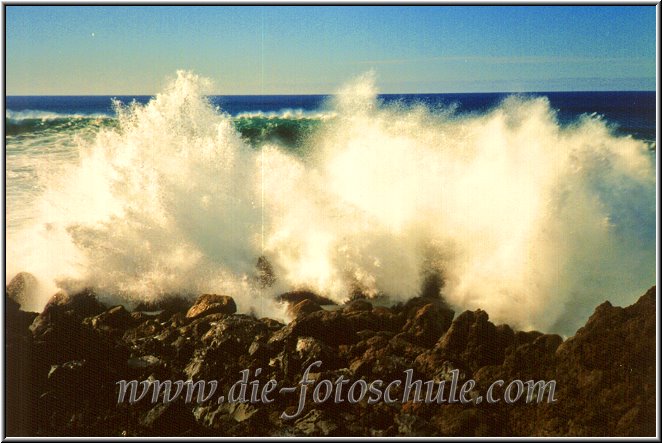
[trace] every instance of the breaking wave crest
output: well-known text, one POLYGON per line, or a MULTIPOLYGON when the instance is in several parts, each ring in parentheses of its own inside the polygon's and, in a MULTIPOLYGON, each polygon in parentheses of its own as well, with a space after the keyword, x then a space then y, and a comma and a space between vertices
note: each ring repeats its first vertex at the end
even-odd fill
POLYGON ((245 115, 231 118, 206 100, 207 82, 188 72, 179 72, 176 80, 147 104, 118 105, 116 124, 100 129, 93 141, 80 140, 77 161, 48 176, 35 207, 36 221, 8 238, 8 276, 26 270, 38 276, 43 292, 31 307, 39 309, 57 287, 93 286, 105 297, 129 304, 170 294, 226 293, 236 298, 239 309, 282 319, 286 314, 273 296, 285 290, 308 288, 340 302, 356 292, 400 301, 419 294, 429 276, 442 276, 442 294, 456 309, 485 309, 494 321, 555 332, 572 332, 601 300, 628 303, 655 280, 655 155, 646 143, 616 134, 605 121, 588 115, 569 125, 561 125, 547 99, 512 96, 483 114, 459 115, 452 109, 430 109, 422 105, 383 104, 378 98, 373 77, 367 74, 343 87, 330 101, 328 116, 245 115), (269 259, 277 279, 273 287, 263 288, 256 282, 256 262, 261 255, 269 259), (268 121, 279 123, 282 132, 259 138, 268 121))

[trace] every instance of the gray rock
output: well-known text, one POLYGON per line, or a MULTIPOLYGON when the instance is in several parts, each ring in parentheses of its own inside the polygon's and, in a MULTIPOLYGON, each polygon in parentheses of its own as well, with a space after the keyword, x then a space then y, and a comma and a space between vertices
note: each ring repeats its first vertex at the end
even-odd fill
POLYGON ((15 301, 19 306, 23 306, 27 301, 35 297, 38 287, 38 281, 33 275, 27 272, 20 272, 10 281, 6 288, 6 294, 9 299, 15 301))

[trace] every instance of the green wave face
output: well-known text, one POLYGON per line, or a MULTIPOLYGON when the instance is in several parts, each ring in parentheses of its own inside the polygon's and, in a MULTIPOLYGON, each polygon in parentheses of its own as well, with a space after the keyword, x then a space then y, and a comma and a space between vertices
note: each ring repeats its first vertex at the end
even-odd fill
MULTIPOLYGON (((300 148, 306 140, 321 124, 322 120, 318 118, 296 118, 253 116, 245 117, 241 116, 233 118, 233 123, 243 139, 253 147, 259 147, 265 144, 276 144, 294 149, 300 148)), ((5 119, 6 135, 12 137, 19 136, 42 135, 117 127, 117 122, 116 118, 82 117, 59 117, 47 119, 41 118, 5 119)))
POLYGON ((15 119, 6 117, 5 122, 6 136, 33 135, 42 135, 74 131, 107 127, 113 127, 117 125, 117 121, 109 117, 61 117, 45 119, 46 118, 29 118, 15 119))
POLYGON ((258 147, 264 144, 274 143, 296 149, 302 146, 305 141, 321 123, 321 119, 309 118, 303 118, 293 119, 277 117, 255 117, 238 117, 234 119, 234 124, 236 128, 241 135, 251 146, 258 147))

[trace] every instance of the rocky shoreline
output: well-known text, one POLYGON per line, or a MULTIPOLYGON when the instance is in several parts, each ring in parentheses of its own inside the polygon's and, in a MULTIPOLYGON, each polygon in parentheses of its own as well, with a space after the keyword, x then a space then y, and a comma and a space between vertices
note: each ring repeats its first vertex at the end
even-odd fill
POLYGON ((483 310, 455 313, 438 297, 418 297, 391 307, 373 306, 368 300, 358 299, 346 305, 324 309, 325 298, 306 292, 282 294, 281 301, 289 304, 294 320, 287 325, 272 319, 237 313, 233 298, 208 294, 191 303, 178 299, 155 307, 161 312, 155 313, 101 305, 91 289, 71 295, 56 293, 40 314, 20 310, 22 283, 13 281, 6 288, 6 430, 8 436, 471 436, 655 436, 656 424, 655 410, 656 292, 653 286, 633 305, 623 308, 601 303, 583 327, 565 341, 559 336, 532 331, 516 331, 507 325, 494 325, 483 310), (298 395, 278 395, 271 404, 186 403, 182 398, 168 404, 145 401, 118 404, 118 380, 219 380, 218 392, 225 392, 239 379, 241 370, 263 368, 258 378, 263 384, 272 378, 281 386, 296 386, 305 368, 318 359, 324 362, 316 377, 333 380, 342 375, 352 380, 402 380, 404 371, 412 368, 417 379, 444 380, 456 368, 463 379, 476 379, 476 389, 482 394, 493 380, 557 380, 556 402, 535 404, 450 404, 342 402, 309 403, 297 419, 283 420, 280 413, 297 409, 298 395))

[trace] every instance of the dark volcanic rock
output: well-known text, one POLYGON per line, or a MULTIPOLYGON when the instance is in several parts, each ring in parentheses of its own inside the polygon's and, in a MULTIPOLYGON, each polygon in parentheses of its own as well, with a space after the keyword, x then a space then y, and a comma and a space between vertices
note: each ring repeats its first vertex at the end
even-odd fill
POLYGON ((487 313, 481 310, 475 311, 466 311, 459 315, 452 323, 450 327, 436 345, 444 356, 450 359, 465 362, 472 370, 476 370, 483 366, 502 363, 505 356, 505 350, 508 344, 507 338, 501 335, 495 325, 489 321, 487 313))
POLYGON ((163 295, 165 296, 157 297, 152 300, 140 302, 134 309, 134 311, 144 311, 148 312, 159 311, 165 311, 170 313, 175 312, 185 311, 193 305, 190 300, 184 297, 176 295, 163 295))
POLYGON ((371 303, 364 299, 355 299, 348 303, 344 310, 347 313, 351 312, 372 311, 373 307, 371 303))
POLYGON ((258 320, 245 315, 234 315, 225 317, 216 322, 202 338, 201 341, 207 348, 216 350, 221 349, 224 353, 239 355, 247 353, 250 346, 253 342, 267 336, 268 332, 268 328, 258 320))
POLYGON ((18 336, 25 337, 29 334, 29 327, 38 315, 37 313, 29 312, 25 312, 20 309, 20 305, 11 298, 7 297, 5 303, 5 322, 6 328, 5 330, 8 335, 14 334, 18 336))
POLYGON ((230 314, 234 314, 237 309, 236 305, 232 297, 222 295, 210 294, 203 294, 198 298, 193 306, 187 311, 186 316, 188 318, 195 318, 215 313, 230 314))
POLYGON ((361 330, 378 329, 379 321, 377 315, 368 311, 362 311, 345 313, 341 310, 332 311, 320 310, 297 318, 284 328, 274 334, 269 341, 273 343, 287 341, 291 342, 302 336, 309 336, 319 339, 328 344, 334 346, 345 344, 352 344, 358 342, 360 338, 357 334, 361 330))
POLYGON ((325 368, 333 367, 336 359, 333 349, 324 343, 311 337, 302 337, 297 340, 295 351, 298 357, 301 362, 300 366, 304 371, 310 364, 320 360, 325 368))
POLYGON ((123 306, 119 305, 113 307, 102 313, 96 316, 87 318, 83 320, 83 323, 95 329, 106 330, 125 330, 135 322, 134 318, 131 315, 123 306))
MULTIPOLYGON (((439 281, 426 282, 426 295, 392 307, 374 306, 362 297, 334 310, 322 310, 320 296, 302 291, 284 294, 281 300, 289 303, 294 319, 289 323, 237 313, 233 298, 206 294, 193 305, 171 306, 158 314, 127 312, 123 306, 104 307, 90 290, 71 295, 56 294, 39 315, 23 312, 11 296, 6 297, 7 435, 70 436, 379 436, 655 436, 655 343, 656 310, 655 287, 630 306, 623 309, 604 302, 582 328, 564 342, 559 335, 517 331, 506 325, 494 325, 483 310, 467 311, 456 316, 438 295, 439 281), (414 380, 446 382, 446 401, 452 380, 477 382, 469 398, 483 398, 494 380, 554 381, 554 402, 527 403, 426 404, 414 401, 412 391, 404 402, 404 386, 395 386, 390 393, 395 402, 369 404, 368 395, 359 401, 348 401, 350 385, 383 380, 382 389, 393 380, 405 381, 408 369, 414 380), (217 393, 204 403, 186 403, 181 397, 170 403, 145 401, 118 403, 118 380, 217 380, 217 393), (273 391, 270 403, 217 403, 218 395, 226 395, 245 369, 260 387, 274 379, 278 388, 298 386, 304 370, 318 360, 323 364, 311 371, 306 407, 296 419, 282 420, 281 412, 296 412, 299 391, 290 394, 273 391), (346 380, 341 401, 313 402, 309 395, 321 380, 337 381, 346 380)), ((504 388, 499 387, 492 393, 502 399, 504 388)))
POLYGON ((584 327, 580 328, 576 334, 556 348, 556 356, 558 360, 559 398, 573 398, 573 402, 564 402, 569 423, 567 434, 634 436, 655 435, 654 415, 656 370, 655 364, 656 314, 655 288, 653 287, 633 305, 625 308, 611 306, 607 301, 597 308, 584 327))
POLYGON ((84 378, 83 373, 88 365, 84 359, 79 361, 72 361, 57 365, 53 365, 49 371, 47 376, 50 384, 59 385, 59 389, 64 391, 68 384, 72 386, 78 384, 84 378))
POLYGON ((338 427, 338 426, 334 421, 324 417, 324 411, 317 409, 311 411, 306 415, 296 421, 293 430, 295 435, 311 437, 326 437, 333 436, 338 427))
POLYGON ((451 325, 454 315, 453 311, 444 307, 429 303, 417 310, 413 316, 409 318, 403 328, 403 332, 405 332, 411 337, 413 341, 425 347, 432 347, 448 329, 451 325))
POLYGON ((30 326, 35 349, 36 367, 43 371, 43 366, 62 363, 69 360, 92 359, 108 356, 107 352, 113 345, 102 338, 91 328, 82 321, 87 317, 95 316, 103 312, 105 308, 96 298, 95 294, 90 289, 71 295, 61 292, 54 295, 47 304, 42 312, 34 320, 30 326))
POLYGON ((158 404, 148 411, 140 421, 140 425, 145 428, 143 432, 147 435, 172 436, 179 436, 190 435, 192 430, 197 429, 197 424, 191 409, 181 402, 165 403, 158 404))
POLYGON ((106 309, 97 299, 93 291, 89 290, 84 291, 70 295, 63 292, 59 292, 52 296, 42 312, 35 319, 30 328, 35 337, 47 333, 49 329, 60 329, 65 331, 68 326, 79 323, 83 318, 100 314, 106 309))
POLYGON ((322 310, 321 306, 309 299, 305 299, 293 305, 290 304, 288 308, 288 313, 294 318, 302 316, 318 311, 322 310))
POLYGON ((34 435, 31 409, 36 401, 36 394, 32 377, 32 356, 33 348, 32 335, 29 328, 37 314, 21 311, 18 303, 6 296, 5 304, 5 404, 12 406, 5 408, 6 432, 7 436, 23 436, 34 435))
POLYGON ((290 304, 296 304, 304 300, 309 300, 321 306, 326 305, 336 305, 336 303, 329 299, 309 291, 299 290, 301 291, 294 291, 281 294, 277 298, 279 301, 286 302, 290 304))
POLYGON ((435 427, 437 432, 442 436, 455 437, 472 437, 501 436, 502 432, 497 421, 485 410, 473 407, 469 408, 458 405, 442 405, 431 420, 431 424, 435 427))
POLYGON ((528 405, 512 408, 509 418, 509 426, 516 435, 629 436, 655 436, 655 382, 657 374, 655 367, 655 324, 656 320, 655 291, 654 286, 633 305, 625 308, 615 307, 606 302, 597 307, 585 326, 579 329, 575 335, 562 343, 558 336, 541 335, 532 342, 520 346, 512 358, 508 358, 503 367, 509 374, 542 375, 557 382, 556 397, 558 401, 552 404, 528 405), (538 366, 530 360, 539 360, 538 366))

